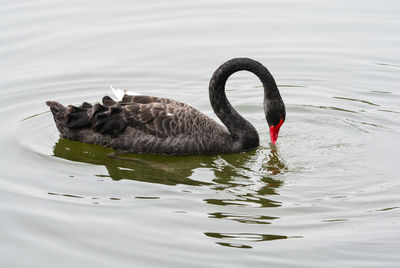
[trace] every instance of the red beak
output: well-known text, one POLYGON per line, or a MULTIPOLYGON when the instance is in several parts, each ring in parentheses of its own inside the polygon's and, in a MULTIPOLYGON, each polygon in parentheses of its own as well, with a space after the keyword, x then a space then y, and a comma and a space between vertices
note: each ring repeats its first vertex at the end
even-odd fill
POLYGON ((283 122, 283 120, 281 119, 278 125, 274 126, 270 126, 270 134, 271 142, 274 144, 272 145, 276 145, 276 141, 277 141, 280 128, 282 126, 283 122))

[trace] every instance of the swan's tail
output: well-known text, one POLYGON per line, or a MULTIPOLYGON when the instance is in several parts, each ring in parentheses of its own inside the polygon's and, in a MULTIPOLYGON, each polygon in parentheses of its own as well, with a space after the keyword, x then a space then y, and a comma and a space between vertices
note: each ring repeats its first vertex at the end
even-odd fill
POLYGON ((110 87, 113 93, 118 100, 122 100, 123 96, 126 95, 131 95, 135 96, 138 95, 142 95, 139 93, 127 90, 123 90, 118 88, 116 89, 111 86, 110 87))
POLYGON ((54 120, 58 129, 60 133, 64 133, 67 129, 66 123, 67 121, 66 115, 67 113, 67 108, 61 104, 55 101, 46 101, 46 104, 50 107, 50 111, 52 112, 54 120))

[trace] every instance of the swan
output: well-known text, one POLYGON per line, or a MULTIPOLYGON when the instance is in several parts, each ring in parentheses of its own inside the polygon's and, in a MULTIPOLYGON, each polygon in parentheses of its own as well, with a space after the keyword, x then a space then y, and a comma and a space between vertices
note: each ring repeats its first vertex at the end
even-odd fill
MULTIPOLYGON (((139 153, 173 155, 182 155, 236 153, 250 150, 259 147, 259 136, 254 126, 246 120, 232 107, 225 94, 225 84, 230 75, 236 72, 244 70, 252 72, 261 80, 264 90, 264 102, 263 106, 270 133, 271 142, 274 146, 278 138, 279 131, 285 119, 286 113, 284 104, 274 79, 266 67, 257 61, 247 58, 234 58, 224 63, 213 73, 209 86, 209 97, 212 108, 225 127, 189 105, 172 99, 147 96, 143 95, 132 95, 124 94, 121 101, 115 101, 108 96, 103 97, 102 104, 98 103, 93 105, 86 102, 79 106, 70 105, 66 107, 55 101, 47 101, 46 103, 50 108, 61 137, 67 139, 109 147, 115 149, 133 153, 139 153)), ((115 91, 117 95, 121 93, 120 89, 115 91)))

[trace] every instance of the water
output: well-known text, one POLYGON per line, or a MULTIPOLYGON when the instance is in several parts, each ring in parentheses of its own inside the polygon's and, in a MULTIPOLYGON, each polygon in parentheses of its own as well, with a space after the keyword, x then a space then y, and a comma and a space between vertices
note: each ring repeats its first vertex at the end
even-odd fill
POLYGON ((348 266, 398 267, 400 244, 400 179, 398 165, 400 158, 400 55, 400 5, 395 1, 155 1, 3 1, 0 11, 0 83, 1 167, 0 180, 0 265, 4 267, 263 267, 271 266, 328 267, 348 266), (262 147, 244 154, 179 157, 123 155, 118 158, 109 158, 110 149, 59 139, 52 117, 43 102, 55 99, 65 104, 78 104, 84 101, 94 102, 110 92, 109 85, 150 95, 174 98, 187 103, 215 118, 208 101, 208 83, 212 73, 223 61, 240 56, 251 57, 265 64, 276 79, 287 108, 287 119, 281 130, 277 150, 269 148, 267 127, 262 110, 262 91, 257 77, 245 72, 236 74, 227 81, 228 96, 240 113, 254 124, 260 134, 262 147))

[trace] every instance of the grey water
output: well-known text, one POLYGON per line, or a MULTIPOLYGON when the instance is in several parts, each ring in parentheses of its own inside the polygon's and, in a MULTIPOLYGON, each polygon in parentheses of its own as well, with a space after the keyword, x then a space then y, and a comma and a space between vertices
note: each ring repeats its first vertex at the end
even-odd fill
POLYGON ((252 1, 219 0, 213 1, 22 1, 4 1, 0 7, 0 267, 366 267, 399 267, 400 260, 400 3, 396 1, 318 1, 314 0, 252 1), (216 119, 208 101, 208 82, 215 68, 233 57, 250 57, 262 62, 274 76, 286 105, 287 116, 275 149, 270 146, 268 127, 263 115, 261 84, 253 74, 242 72, 233 75, 227 83, 227 96, 239 112, 254 125, 260 134, 261 146, 256 150, 241 154, 175 157, 126 154, 117 158, 109 156, 114 152, 107 148, 60 139, 45 100, 56 100, 64 104, 100 101, 103 96, 111 94, 110 85, 148 95, 173 98, 189 104, 216 119))

